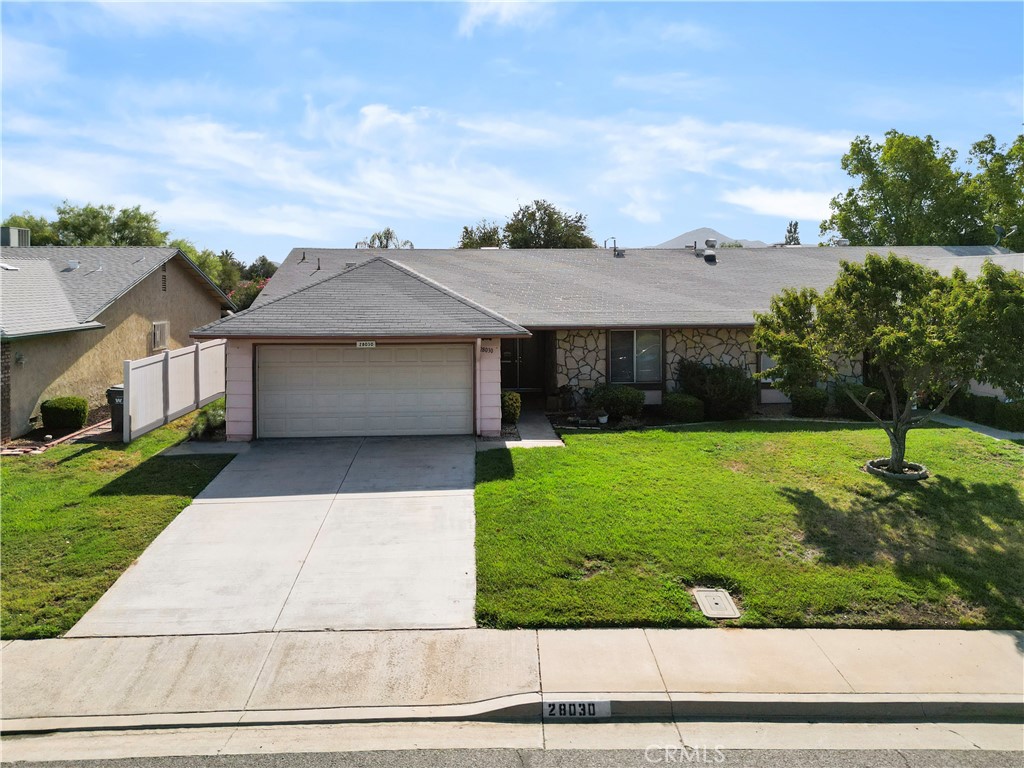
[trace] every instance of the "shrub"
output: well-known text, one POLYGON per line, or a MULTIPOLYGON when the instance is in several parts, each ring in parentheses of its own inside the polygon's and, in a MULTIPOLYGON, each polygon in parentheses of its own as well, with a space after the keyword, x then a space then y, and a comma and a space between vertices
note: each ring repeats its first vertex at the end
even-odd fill
POLYGON ((858 383, 853 383, 839 387, 836 392, 836 406, 840 416, 848 419, 860 421, 870 421, 869 417, 851 400, 847 392, 851 393, 862 403, 870 396, 867 402, 868 407, 875 415, 880 417, 885 407, 884 398, 881 391, 858 383))
POLYGON ((792 412, 794 416, 809 417, 819 417, 824 416, 828 401, 828 395, 825 390, 815 387, 799 387, 792 391, 790 397, 792 404, 792 412))
POLYGON ((665 394, 662 408, 665 418, 684 423, 700 422, 704 420, 704 403, 699 399, 691 395, 679 392, 665 394))
POLYGON ((972 399, 972 415, 971 419, 975 422, 987 425, 995 425, 996 421, 996 409, 999 402, 998 398, 991 396, 979 396, 975 395, 972 399))
POLYGON ((592 409, 605 411, 611 419, 619 420, 625 416, 629 416, 638 419, 642 417, 644 403, 646 399, 643 391, 626 386, 611 384, 599 384, 587 392, 587 402, 592 409))
POLYGON ((997 402, 995 408, 995 426, 1000 429, 1015 432, 1024 432, 1024 401, 1017 402, 997 402))
POLYGON ((501 394, 501 415, 502 423, 510 424, 514 424, 518 423, 521 413, 521 397, 519 393, 511 391, 503 391, 501 394))
POLYGON ((706 365, 692 360, 682 360, 677 366, 677 382, 682 392, 697 398, 703 402, 706 417, 711 420, 726 420, 743 418, 752 411, 759 390, 758 383, 750 377, 746 369, 725 365, 706 365))
POLYGON ((74 396, 66 396, 49 399, 43 402, 40 407, 44 428, 49 431, 75 431, 84 427, 88 417, 88 403, 85 398, 74 396))
POLYGON ((189 431, 189 436, 196 440, 206 440, 211 438, 214 432, 225 424, 225 412, 224 403, 222 399, 206 405, 197 414, 189 431))

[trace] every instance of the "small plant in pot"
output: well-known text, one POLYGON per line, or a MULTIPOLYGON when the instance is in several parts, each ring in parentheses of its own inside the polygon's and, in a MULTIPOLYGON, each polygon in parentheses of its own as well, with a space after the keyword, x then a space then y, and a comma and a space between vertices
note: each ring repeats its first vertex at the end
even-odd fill
POLYGON ((608 423, 609 415, 605 410, 599 410, 595 412, 595 417, 598 423, 599 424, 603 425, 608 423))

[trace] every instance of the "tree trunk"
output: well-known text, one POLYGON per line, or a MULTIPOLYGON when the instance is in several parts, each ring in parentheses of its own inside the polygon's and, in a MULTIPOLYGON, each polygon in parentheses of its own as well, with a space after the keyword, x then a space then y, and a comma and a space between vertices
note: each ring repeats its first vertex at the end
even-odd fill
POLYGON ((905 459, 906 447, 907 428, 901 425, 894 428, 888 435, 890 441, 891 451, 888 468, 891 473, 902 474, 905 459))

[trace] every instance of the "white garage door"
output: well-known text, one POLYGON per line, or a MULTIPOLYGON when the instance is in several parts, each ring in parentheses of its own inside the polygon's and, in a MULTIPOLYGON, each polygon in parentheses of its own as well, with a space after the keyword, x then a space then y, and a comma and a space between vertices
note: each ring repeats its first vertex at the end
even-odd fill
POLYGON ((257 437, 275 437, 468 434, 473 432, 473 347, 468 344, 433 344, 429 345, 391 345, 368 349, 331 345, 265 345, 258 348, 257 415, 257 437))

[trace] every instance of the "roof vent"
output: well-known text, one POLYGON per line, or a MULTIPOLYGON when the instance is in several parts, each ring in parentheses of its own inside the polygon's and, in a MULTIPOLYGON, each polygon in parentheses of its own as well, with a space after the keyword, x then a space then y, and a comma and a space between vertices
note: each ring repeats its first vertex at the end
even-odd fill
POLYGON ((607 248, 607 244, 610 239, 613 245, 612 244, 613 256, 616 258, 625 258, 625 250, 617 248, 617 241, 615 237, 609 237, 604 240, 604 247, 607 248))
POLYGON ((306 257, 306 253, 307 252, 303 251, 302 256, 298 263, 304 263, 307 261, 306 257))
POLYGON ((21 268, 10 265, 4 263, 0 263, 0 270, 7 271, 18 271, 21 268))
POLYGON ((77 270, 81 265, 80 261, 76 259, 68 259, 68 270, 71 271, 77 270))
POLYGON ((0 246, 11 247, 27 247, 31 245, 31 232, 28 228, 4 226, 0 228, 0 246))
POLYGON ((703 256, 706 263, 711 264, 717 263, 717 256, 715 250, 718 243, 717 239, 711 238, 705 240, 705 248, 699 248, 696 242, 695 242, 693 247, 696 255, 703 256))
POLYGON ((345 268, 348 269, 356 266, 358 262, 346 262, 345 264, 345 268))
POLYGON ((844 238, 840 238, 835 241, 835 246, 849 246, 850 244, 849 239, 844 238))

